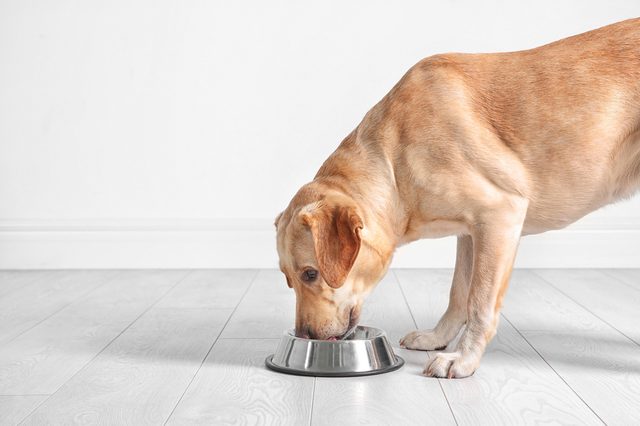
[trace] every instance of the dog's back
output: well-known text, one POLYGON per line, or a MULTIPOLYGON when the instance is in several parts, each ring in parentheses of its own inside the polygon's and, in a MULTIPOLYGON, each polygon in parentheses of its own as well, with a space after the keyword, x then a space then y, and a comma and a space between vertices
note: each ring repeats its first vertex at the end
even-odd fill
MULTIPOLYGON (((403 151, 411 150, 414 144, 427 144, 432 152, 446 152, 437 160, 442 163, 459 161, 455 154, 462 151, 476 159, 476 165, 487 165, 486 173, 499 185, 512 192, 525 193, 530 203, 524 234, 563 227, 599 207, 634 193, 640 184, 640 19, 631 19, 529 50, 488 54, 443 54, 424 59, 414 66, 364 120, 361 127, 396 128, 402 137, 391 141, 385 136, 388 151, 398 144, 404 145, 403 151), (510 163, 503 168, 496 166, 506 162, 510 163)), ((431 164, 424 164, 427 169, 435 167, 431 157, 431 164)))

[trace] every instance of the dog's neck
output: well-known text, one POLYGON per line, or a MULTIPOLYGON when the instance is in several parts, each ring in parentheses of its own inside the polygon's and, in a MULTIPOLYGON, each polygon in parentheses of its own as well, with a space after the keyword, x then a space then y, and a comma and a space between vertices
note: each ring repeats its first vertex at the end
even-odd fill
POLYGON ((363 243, 378 254, 385 268, 389 265, 395 249, 404 236, 407 226, 408 218, 403 207, 397 188, 392 165, 382 156, 371 152, 370 147, 364 147, 356 141, 355 131, 345 139, 339 147, 325 162, 315 177, 313 182, 329 190, 338 191, 352 199, 362 215, 365 226, 362 235, 363 243))

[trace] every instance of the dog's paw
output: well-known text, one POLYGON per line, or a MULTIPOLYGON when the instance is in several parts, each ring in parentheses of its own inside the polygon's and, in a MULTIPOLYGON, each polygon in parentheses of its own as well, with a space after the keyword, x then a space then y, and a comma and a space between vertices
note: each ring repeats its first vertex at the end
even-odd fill
POLYGON ((445 348, 449 342, 444 339, 443 337, 431 330, 424 331, 413 331, 402 338, 399 343, 402 348, 418 350, 441 350, 445 348))
POLYGON ((474 356, 470 355, 465 356, 458 352, 453 352, 451 353, 438 353, 430 360, 428 362, 423 374, 429 377, 450 378, 463 378, 472 375, 478 367, 478 361, 474 356))

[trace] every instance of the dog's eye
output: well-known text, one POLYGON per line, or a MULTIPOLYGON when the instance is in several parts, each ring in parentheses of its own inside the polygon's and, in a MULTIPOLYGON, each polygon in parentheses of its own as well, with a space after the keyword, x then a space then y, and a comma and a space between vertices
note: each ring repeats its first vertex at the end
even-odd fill
POLYGON ((318 271, 314 269, 307 269, 303 271, 302 276, 302 280, 306 282, 312 282, 316 280, 318 275, 318 271))

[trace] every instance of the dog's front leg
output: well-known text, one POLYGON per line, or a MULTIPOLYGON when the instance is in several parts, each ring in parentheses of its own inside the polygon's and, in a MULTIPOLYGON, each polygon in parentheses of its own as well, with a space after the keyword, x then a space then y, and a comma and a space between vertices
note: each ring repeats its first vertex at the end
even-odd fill
POLYGON ((434 329, 413 331, 405 336, 399 341, 402 348, 421 350, 442 350, 457 336, 467 319, 467 304, 473 261, 473 245, 471 236, 467 235, 458 236, 456 261, 448 307, 434 329))
POLYGON ((467 324, 453 353, 438 353, 427 365, 424 374, 428 376, 455 378, 470 376, 477 369, 486 347, 496 332, 502 298, 507 287, 521 234, 524 211, 513 211, 500 214, 492 214, 490 221, 482 221, 472 230, 473 248, 473 263, 470 288, 467 300, 467 324))

